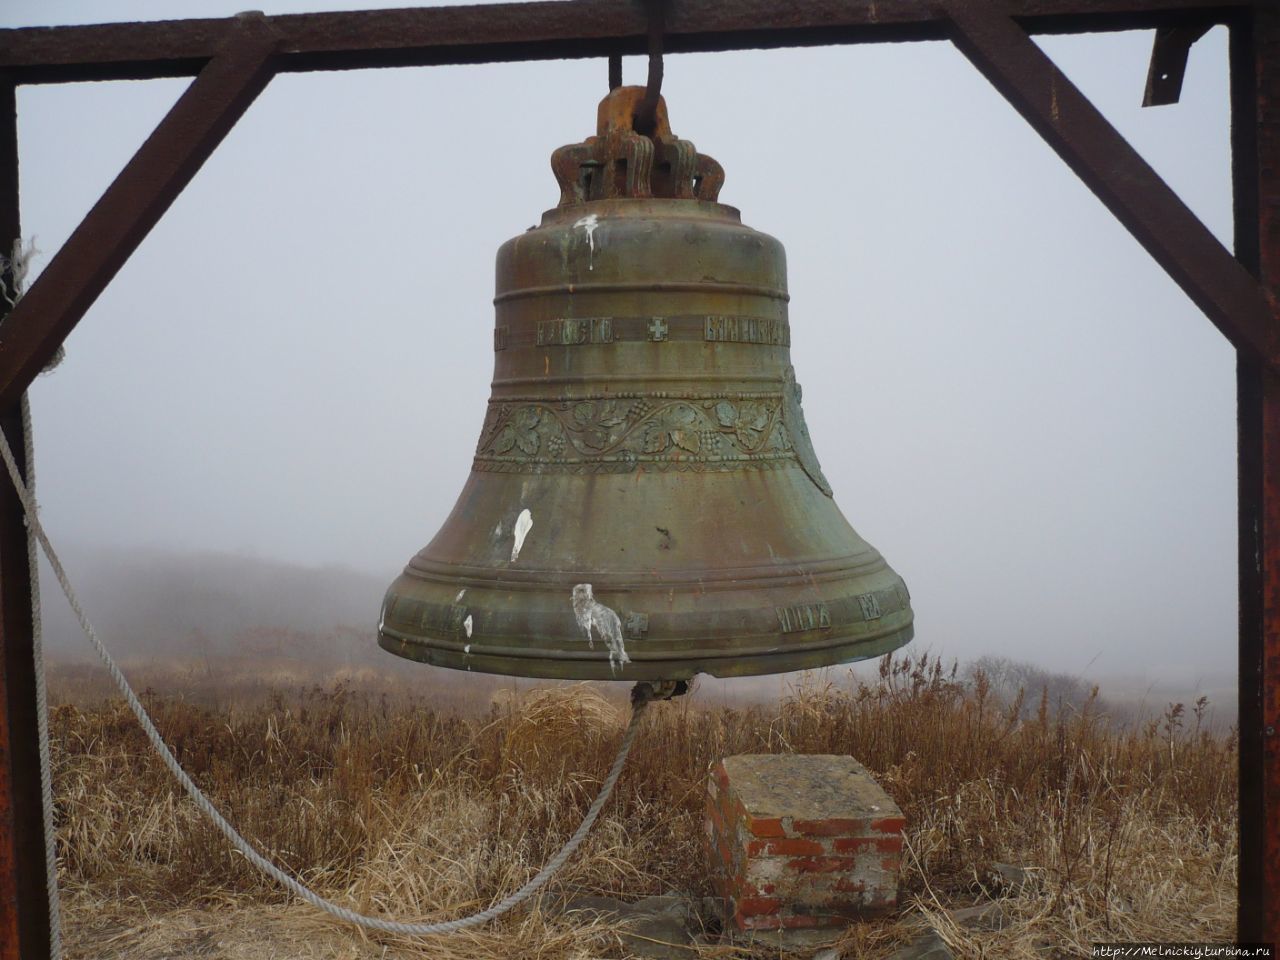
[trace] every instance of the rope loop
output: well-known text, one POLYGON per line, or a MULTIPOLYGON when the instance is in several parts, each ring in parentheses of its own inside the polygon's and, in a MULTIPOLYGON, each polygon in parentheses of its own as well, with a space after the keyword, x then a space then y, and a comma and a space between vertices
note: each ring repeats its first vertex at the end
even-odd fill
MULTIPOLYGON (((35 677, 38 743, 41 771, 41 796, 43 815, 46 881, 51 960, 63 960, 61 910, 57 871, 57 844, 50 747, 49 714, 43 651, 42 607, 39 590, 38 549, 31 516, 24 513, 32 620, 33 668, 35 677)), ((28 392, 23 392, 20 409, 24 448, 24 460, 28 487, 33 497, 36 482, 34 444, 31 409, 28 392)), ((56 358, 46 370, 61 361, 63 349, 60 345, 56 358)), ((9 446, 4 434, 0 429, 0 440, 9 446)))
MULTIPOLYGON (((362 914, 323 898, 258 852, 220 813, 181 766, 104 644, 96 634, 38 517, 38 507, 21 474, 7 438, 0 429, 0 454, 24 509, 30 534, 38 541, 82 629, 166 767, 194 803, 233 846, 260 871, 308 903, 341 920, 375 931, 406 936, 427 936, 447 934, 484 924, 502 915, 528 899, 550 880, 582 843, 612 793, 636 737, 643 712, 653 694, 651 685, 639 684, 633 692, 631 717, 612 767, 577 831, 538 873, 520 889, 481 912, 453 920, 434 923, 404 923, 362 914)), ((56 920, 56 870, 50 866, 51 920, 56 920)), ((30 438, 29 410, 24 399, 24 417, 30 438)), ((46 840, 50 837, 52 817, 46 818, 46 840)), ((32 549, 32 581, 36 582, 33 545, 32 549)), ((47 779, 44 785, 47 804, 51 801, 47 779)), ((47 748, 42 758, 48 771, 47 748)), ((47 735, 41 739, 47 747, 47 735)))

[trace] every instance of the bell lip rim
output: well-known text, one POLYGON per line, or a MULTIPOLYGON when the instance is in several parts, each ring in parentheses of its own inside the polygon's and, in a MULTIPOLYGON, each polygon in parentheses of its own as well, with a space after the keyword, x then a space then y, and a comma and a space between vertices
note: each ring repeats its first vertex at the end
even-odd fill
MULTIPOLYGON (((628 653, 634 662, 679 662, 695 660, 714 660, 816 652, 857 643, 872 643, 913 628, 915 617, 910 605, 881 618, 885 628, 856 635, 855 631, 842 632, 837 636, 824 636, 820 640, 800 641, 781 641, 777 633, 759 633, 743 639, 742 645, 730 650, 637 650, 628 653)), ((391 627, 383 626, 378 630, 379 644, 385 637, 402 644, 437 650, 447 654, 496 657, 518 660, 527 659, 575 663, 609 662, 608 648, 530 648, 495 645, 469 652, 465 649, 485 643, 477 639, 447 639, 425 635, 411 636, 391 627)), ((698 643, 706 640, 672 638, 662 638, 664 643, 698 643)), ((816 628, 805 633, 831 633, 830 629, 816 628)))
POLYGON ((466 672, 539 679, 631 681, 661 679, 688 679, 703 673, 719 678, 728 678, 770 675, 842 665, 871 659, 891 653, 915 639, 913 612, 910 619, 894 628, 871 636, 853 639, 846 635, 833 642, 820 645, 788 645, 761 652, 737 649, 720 654, 697 652, 691 656, 631 656, 627 664, 616 668, 605 650, 588 651, 591 657, 547 656, 557 651, 538 651, 538 655, 512 656, 475 651, 470 653, 420 642, 411 638, 394 639, 381 629, 377 637, 378 646, 392 654, 413 662, 466 672), (535 671, 517 673, 511 670, 486 669, 485 664, 503 660, 517 666, 526 661, 531 665, 551 663, 564 666, 563 672, 535 671), (818 663, 778 667, 770 665, 807 655, 820 655, 831 652, 833 657, 818 663), (861 654, 852 648, 871 647, 861 654), (729 668, 720 673, 715 670, 716 665, 729 668))

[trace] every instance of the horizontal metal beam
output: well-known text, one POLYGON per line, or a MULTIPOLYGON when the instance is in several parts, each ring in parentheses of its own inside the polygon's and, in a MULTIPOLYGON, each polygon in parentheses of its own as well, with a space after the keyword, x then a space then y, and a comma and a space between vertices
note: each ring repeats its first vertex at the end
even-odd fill
MULTIPOLYGON (((281 39, 279 69, 284 72, 589 57, 645 51, 646 19, 642 4, 628 0, 556 0, 537 2, 272 16, 267 21, 281 39)), ((946 19, 935 0, 813 0, 783 4, 772 0, 671 0, 664 45, 672 53, 946 38, 946 19)), ((225 18, 0 30, 0 70, 16 70, 19 83, 31 83, 194 75, 214 53, 226 31, 225 18)), ((1189 22, 1224 22, 1253 0, 1002 0, 1001 9, 1033 33, 1083 32, 1167 27, 1189 22)))
POLYGON ((1074 171, 1203 312, 1234 345, 1275 372, 1280 370, 1280 325, 1276 324, 1270 300, 1255 277, 1224 247, 1165 182, 1024 31, 994 0, 939 0, 954 24, 954 43, 1074 171))
POLYGON ((261 14, 242 14, 223 27, 224 45, 191 84, 82 221, 29 290, 0 325, 0 411, 12 408, 33 378, 49 363, 59 346, 272 77, 277 39, 261 14))

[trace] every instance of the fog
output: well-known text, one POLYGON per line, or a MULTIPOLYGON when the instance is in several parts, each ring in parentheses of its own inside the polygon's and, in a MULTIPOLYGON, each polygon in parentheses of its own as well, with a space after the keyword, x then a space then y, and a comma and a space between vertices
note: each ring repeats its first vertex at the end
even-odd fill
MULTIPOLYGON (((816 449, 844 512, 911 585, 919 647, 950 657, 1011 656, 1084 677, 1220 684, 1235 671, 1234 350, 976 70, 947 43, 668 56, 664 89, 674 130, 725 165, 723 200, 787 245, 794 360, 816 449)), ((549 153, 594 131, 595 104, 606 91, 606 63, 592 60, 280 76, 275 79, 68 339, 66 362, 32 387, 43 520, 114 635, 165 637, 178 651, 192 644, 191 624, 209 621, 208 636, 275 615, 306 630, 375 620, 382 589, 445 518, 467 474, 492 375, 492 255, 557 200, 549 153), (227 575, 212 598, 181 584, 209 552, 227 575)), ((1216 28, 1193 49, 1181 105, 1140 109, 1152 36, 1134 33, 1039 41, 1225 243, 1231 234, 1225 31, 1216 28)), ((22 88, 19 101, 24 236, 37 236, 39 271, 186 84, 171 80, 22 88)), ((88 5, 12 0, 0 10, 1 26, 158 16, 157 5, 106 0, 88 5)), ((165 3, 164 16, 230 15, 242 2, 165 3)), ((268 13, 359 7, 359 3, 266 4, 268 13)), ((643 62, 627 58, 626 81, 642 82, 643 62)))

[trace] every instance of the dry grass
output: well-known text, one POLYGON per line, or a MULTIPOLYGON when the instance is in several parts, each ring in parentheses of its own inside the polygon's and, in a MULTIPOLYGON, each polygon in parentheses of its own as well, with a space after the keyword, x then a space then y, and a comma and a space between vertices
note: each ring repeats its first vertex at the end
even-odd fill
MULTIPOLYGON (((1091 707, 1069 711, 994 702, 982 679, 963 684, 931 658, 885 660, 879 678, 866 684, 804 684, 778 703, 718 708, 693 697, 653 707, 616 793, 591 837, 561 875, 564 888, 631 898, 671 891, 709 894, 698 840, 706 770, 719 756, 758 752, 849 753, 868 765, 908 814, 901 919, 853 930, 845 940, 845 956, 885 956, 921 916, 931 919, 961 957, 1085 956, 1095 940, 1227 941, 1234 936, 1236 751, 1234 738, 1211 733, 1178 707, 1155 721, 1117 728, 1091 707), (1000 897, 1005 929, 985 932, 957 927, 947 911, 1000 897), (1002 889, 992 878, 996 863, 1026 864, 1031 880, 1020 890, 1002 889)), ((210 704, 151 694, 146 698, 159 726, 188 770, 245 834, 326 895, 362 910, 413 920, 446 919, 481 908, 524 882, 576 826, 608 768, 626 717, 626 704, 582 685, 511 693, 497 685, 480 705, 440 707, 440 691, 382 694, 341 684, 238 698, 228 687, 210 704)), ((178 792, 122 703, 89 697, 82 676, 62 685, 55 673, 54 688, 75 694, 54 713, 60 845, 72 957, 291 957, 576 958, 625 956, 615 927, 534 907, 481 931, 421 943, 351 932, 285 897, 229 849, 178 792)), ((738 949, 704 946, 702 958, 747 955, 738 949)))

